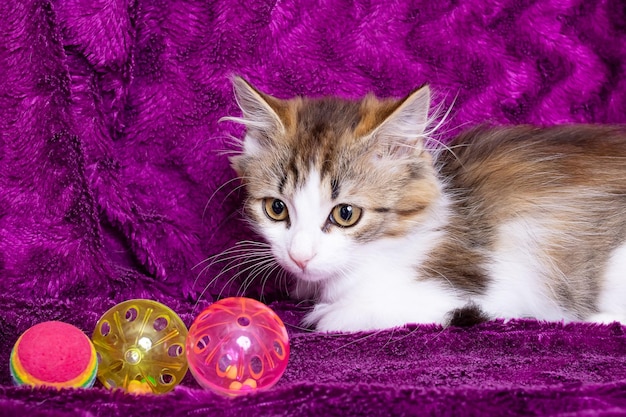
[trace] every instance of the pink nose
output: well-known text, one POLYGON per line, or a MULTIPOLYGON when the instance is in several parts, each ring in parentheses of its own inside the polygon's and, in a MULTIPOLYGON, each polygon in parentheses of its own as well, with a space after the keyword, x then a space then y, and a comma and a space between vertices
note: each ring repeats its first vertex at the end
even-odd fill
POLYGON ((293 254, 289 253, 290 258, 300 269, 304 271, 306 267, 312 258, 313 257, 302 257, 294 256, 293 254))

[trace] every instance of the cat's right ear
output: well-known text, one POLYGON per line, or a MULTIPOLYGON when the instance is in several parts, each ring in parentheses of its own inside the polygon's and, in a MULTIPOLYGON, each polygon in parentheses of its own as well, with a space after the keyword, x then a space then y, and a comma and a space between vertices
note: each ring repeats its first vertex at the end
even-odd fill
POLYGON ((430 108, 430 90, 428 85, 425 85, 411 93, 403 99, 396 102, 395 105, 378 126, 370 133, 370 137, 374 139, 384 148, 382 153, 390 157, 399 157, 410 156, 416 152, 423 153, 425 133, 429 123, 428 115, 430 108))
POLYGON ((284 112, 285 106, 282 101, 266 94, 262 93, 241 77, 236 76, 232 79, 236 100, 243 114, 243 117, 225 117, 221 120, 228 120, 245 125, 247 130, 245 139, 243 145, 244 154, 253 155, 257 154, 275 137, 285 132, 285 126, 278 113, 284 112))

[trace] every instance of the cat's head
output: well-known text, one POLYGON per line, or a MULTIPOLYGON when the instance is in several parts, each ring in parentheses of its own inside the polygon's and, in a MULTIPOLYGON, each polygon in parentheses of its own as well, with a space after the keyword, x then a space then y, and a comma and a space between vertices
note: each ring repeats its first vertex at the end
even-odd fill
POLYGON ((370 254, 372 244, 381 240, 401 238, 427 220, 427 212, 440 195, 440 187, 436 179, 431 157, 424 145, 424 132, 428 123, 430 92, 426 85, 400 100, 380 100, 370 95, 359 101, 352 101, 331 97, 318 99, 298 98, 283 100, 262 93, 240 78, 234 78, 236 98, 244 115, 240 118, 226 118, 246 125, 246 131, 241 154, 231 157, 231 164, 245 183, 248 197, 244 205, 248 218, 258 232, 270 243, 274 256, 283 267, 297 277, 309 282, 320 282, 341 275, 370 254))

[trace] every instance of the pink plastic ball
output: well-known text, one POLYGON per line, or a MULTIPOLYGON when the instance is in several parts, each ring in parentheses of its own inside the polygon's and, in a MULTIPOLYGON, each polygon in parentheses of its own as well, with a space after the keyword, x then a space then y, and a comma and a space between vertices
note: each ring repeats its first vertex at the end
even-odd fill
POLYGON ((287 365, 290 351, 287 331, 282 321, 270 308, 255 300, 241 297, 231 297, 214 303, 200 313, 191 326, 186 341, 186 349, 189 368, 197 381, 203 387, 228 396, 237 395, 271 388, 282 377, 287 365))

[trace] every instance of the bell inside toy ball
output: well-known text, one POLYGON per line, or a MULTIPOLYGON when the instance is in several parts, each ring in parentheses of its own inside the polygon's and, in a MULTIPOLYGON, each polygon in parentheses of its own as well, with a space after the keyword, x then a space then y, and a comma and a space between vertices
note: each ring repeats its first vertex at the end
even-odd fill
POLYGON ((190 327, 186 343, 186 350, 190 370, 197 381, 203 387, 227 396, 234 396, 272 388, 281 377, 287 366, 290 351, 287 331, 282 321, 270 308, 255 300, 242 297, 231 297, 214 303, 201 312, 190 327))
POLYGON ((108 310, 99 320, 94 331, 92 338, 99 360, 97 379, 107 388, 121 388, 132 393, 165 393, 171 391, 183 378, 188 368, 185 353, 185 342, 187 334, 187 328, 176 313, 163 304, 150 300, 136 299, 120 303, 108 310))

